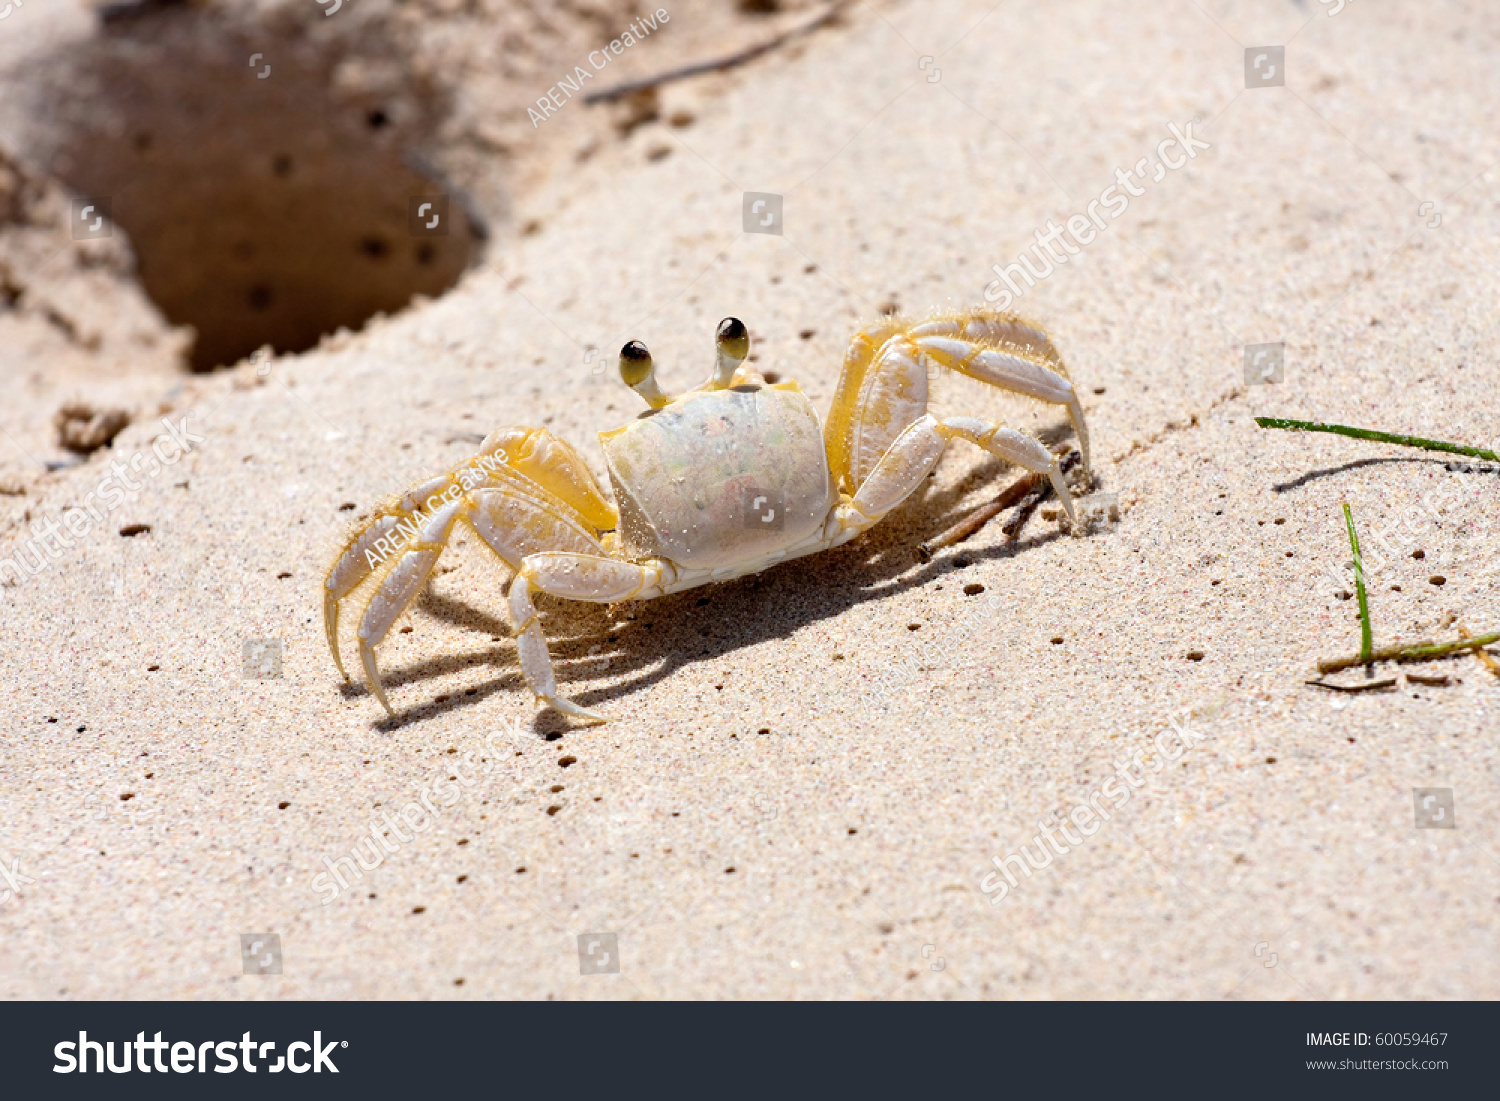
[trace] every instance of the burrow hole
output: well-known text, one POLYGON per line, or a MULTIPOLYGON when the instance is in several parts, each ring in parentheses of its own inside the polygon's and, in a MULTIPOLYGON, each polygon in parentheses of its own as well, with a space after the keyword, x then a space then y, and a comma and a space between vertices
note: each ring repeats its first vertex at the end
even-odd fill
POLYGON ((484 225, 463 196, 441 183, 415 150, 442 115, 441 103, 405 73, 376 35, 339 39, 310 33, 305 23, 290 19, 248 31, 212 8, 142 4, 106 8, 99 33, 51 66, 43 101, 48 124, 44 165, 78 195, 107 202, 110 219, 130 236, 144 289, 170 322, 197 330, 190 364, 198 371, 236 362, 267 343, 280 353, 303 351, 340 327, 357 328, 377 312, 395 312, 417 295, 436 296, 452 286, 478 255, 484 225))

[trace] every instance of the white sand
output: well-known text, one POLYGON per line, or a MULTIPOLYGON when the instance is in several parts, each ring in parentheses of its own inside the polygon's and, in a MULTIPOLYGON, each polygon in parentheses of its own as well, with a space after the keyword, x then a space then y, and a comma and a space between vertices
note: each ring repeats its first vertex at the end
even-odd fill
MULTIPOLYGON (((1348 558, 1340 502, 1373 534, 1434 488, 1463 487, 1437 519, 1422 515, 1370 586, 1378 642, 1500 625, 1496 475, 1447 472, 1440 458, 1374 444, 1257 430, 1253 414, 1313 417, 1482 444, 1495 440, 1498 212, 1493 197, 1496 17, 1489 9, 1358 3, 1331 20, 1319 4, 1187 6, 954 3, 858 6, 837 26, 734 72, 667 90, 698 116, 685 129, 654 122, 558 168, 515 200, 540 231, 504 239, 451 294, 301 356, 192 380, 170 403, 206 441, 38 576, 1 594, 0 855, 36 881, 0 908, 0 992, 23 997, 1491 998, 1500 994, 1500 855, 1494 737, 1500 682, 1472 657, 1408 668, 1459 682, 1346 697, 1304 686, 1314 660, 1357 648, 1356 610, 1321 569, 1348 558), (463 458, 495 424, 543 423, 600 459, 592 434, 635 414, 639 401, 584 353, 644 339, 671 389, 701 380, 719 317, 745 318, 762 366, 793 377, 826 409, 847 337, 893 299, 906 314, 968 305, 1049 219, 1065 220, 1192 117, 1212 148, 1155 184, 1085 251, 1017 303, 1049 327, 1083 391, 1103 490, 1120 494, 1124 518, 1091 538, 1067 538, 1037 515, 1012 542, 997 522, 923 566, 913 550, 1013 479, 965 453, 946 460, 933 486, 860 542, 753 578, 636 607, 628 617, 552 604, 546 620, 564 691, 618 720, 589 730, 538 712, 519 677, 501 596, 505 573, 469 539, 380 654, 399 722, 337 678, 322 637, 319 584, 350 522, 386 494, 463 458), (978 888, 991 860, 1032 839, 1041 815, 1078 805, 1176 714, 1205 736, 1089 839, 991 906, 978 888), (393 809, 471 750, 490 767, 432 827, 326 908, 309 881, 393 809), (1288 87, 1244 91, 1242 45, 1290 40, 1288 87), (1245 388, 1241 345, 1286 341, 1286 381, 1245 388), (741 233, 743 191, 785 195, 785 236, 741 233), (1414 830, 1412 788, 1452 788, 1458 829, 1414 830), (242 976, 239 933, 279 933, 284 974, 242 976), (580 976, 576 935, 617 932, 621 973, 580 976), (268 637, 286 645, 281 679, 242 679, 242 642, 268 637)), ((141 397, 137 423, 82 467, 50 476, 8 454, 27 495, 0 498, 0 557, 27 538, 24 517, 57 516, 161 431, 141 397)), ((35 457, 65 389, 42 380, 13 407, 35 457)), ((585 127, 591 109, 573 101, 547 127, 585 127)), ((644 71, 690 59, 664 50, 644 71)))

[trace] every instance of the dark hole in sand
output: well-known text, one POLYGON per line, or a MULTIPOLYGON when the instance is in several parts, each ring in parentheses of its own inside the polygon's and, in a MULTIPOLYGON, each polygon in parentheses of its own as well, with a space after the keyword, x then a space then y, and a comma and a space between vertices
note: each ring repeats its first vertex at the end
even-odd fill
MULTIPOLYGON (((82 197, 108 200, 111 218, 130 236, 147 293, 172 323, 192 326, 198 333, 190 364, 198 371, 236 362, 267 343, 281 353, 305 350, 339 327, 357 328, 377 312, 397 312, 416 295, 437 296, 453 285, 477 253, 484 229, 462 196, 441 185, 412 150, 442 111, 405 75, 375 92, 335 90, 337 69, 352 47, 313 39, 311 21, 283 19, 250 37, 210 9, 145 4, 109 7, 98 35, 37 69, 36 92, 52 125, 42 157, 50 171, 82 197), (446 193, 438 227, 415 215, 416 203, 446 193)), ((380 46, 361 42, 358 62, 377 61, 400 73, 380 46)))

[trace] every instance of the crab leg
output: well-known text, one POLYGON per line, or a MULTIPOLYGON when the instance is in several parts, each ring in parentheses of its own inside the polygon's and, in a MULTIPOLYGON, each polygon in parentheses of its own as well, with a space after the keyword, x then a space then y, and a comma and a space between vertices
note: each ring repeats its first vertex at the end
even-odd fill
POLYGON ((909 330, 907 335, 918 339, 929 336, 951 337, 995 347, 1018 345, 1060 369, 1060 373, 1066 374, 1062 359, 1045 331, 1019 317, 981 309, 928 320, 909 330))
POLYGON ((979 310, 935 318, 914 326, 892 320, 862 331, 851 342, 824 432, 831 469, 841 489, 851 494, 868 478, 886 451, 909 425, 928 411, 928 361, 990 385, 1068 407, 1087 470, 1090 447, 1083 411, 1060 356, 1043 331, 1018 317, 979 310))
POLYGON ((361 618, 358 634, 361 658, 372 690, 384 707, 394 715, 381 683, 374 652, 398 617, 414 599, 448 541, 456 520, 464 519, 490 548, 513 568, 519 569, 527 554, 539 549, 560 547, 603 554, 603 547, 569 505, 536 492, 526 493, 521 476, 512 474, 518 483, 507 487, 479 489, 439 509, 384 577, 361 618))
POLYGON ((919 487, 952 440, 962 438, 986 451, 1035 473, 1047 474, 1070 519, 1074 518, 1073 501, 1061 474, 1060 461, 1041 444, 1023 433, 972 416, 938 419, 927 413, 909 426, 890 447, 852 499, 836 507, 832 521, 842 529, 831 533, 831 545, 846 541, 874 524, 919 487))
POLYGON ((927 378, 916 358, 899 347, 902 323, 893 321, 863 329, 851 340, 825 426, 825 443, 832 474, 841 490, 852 494, 870 473, 881 456, 905 427, 926 411, 927 378))
POLYGON ((418 539, 409 545, 383 579, 362 616, 358 632, 360 657, 371 689, 387 712, 394 716, 394 712, 385 694, 376 663, 374 649, 382 641, 392 625, 420 591, 447 542, 453 523, 462 507, 461 502, 453 502, 440 510, 423 527, 418 539))
MULTIPOLYGON (((516 570, 529 552, 558 547, 574 551, 605 553, 593 530, 570 504, 552 496, 521 475, 504 467, 491 473, 491 485, 475 489, 441 505, 415 527, 410 536, 400 543, 387 566, 362 614, 358 631, 361 661, 373 692, 389 713, 395 714, 385 693, 376 663, 375 649, 421 589, 450 539, 457 520, 464 520, 494 552, 516 570)), ((333 610, 326 615, 330 644, 337 658, 337 599, 333 579, 342 580, 336 567, 327 589, 333 610)), ((376 525, 355 541, 359 547, 376 525)))
POLYGON ((530 593, 534 589, 568 599, 605 603, 658 596, 671 581, 674 572, 669 564, 655 559, 644 563, 624 562, 596 554, 546 552, 527 555, 510 589, 510 614, 516 625, 521 668, 537 699, 570 716, 596 722, 608 721, 606 717, 558 695, 554 671, 530 593))
POLYGON ((381 508, 373 519, 355 533, 325 578, 325 629, 335 664, 347 682, 348 678, 338 649, 338 604, 388 560, 394 547, 405 545, 417 536, 424 508, 428 514, 467 491, 497 484, 515 484, 522 492, 561 499, 597 531, 613 530, 618 520, 614 509, 605 499, 577 451, 544 428, 522 427, 500 428, 486 440, 476 458, 411 488, 405 495, 381 508))
POLYGON ((1066 405, 1077 435, 1085 472, 1089 467, 1089 439, 1080 401, 1070 381, 1059 370, 1060 360, 1050 363, 1041 356, 1017 345, 995 348, 953 337, 923 334, 912 341, 916 349, 939 364, 982 382, 1052 403, 1066 405))

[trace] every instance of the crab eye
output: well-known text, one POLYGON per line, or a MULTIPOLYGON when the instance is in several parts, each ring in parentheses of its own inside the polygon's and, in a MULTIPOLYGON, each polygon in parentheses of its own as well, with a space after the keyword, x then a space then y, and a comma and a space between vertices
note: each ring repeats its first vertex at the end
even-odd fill
POLYGON ((634 388, 649 378, 653 372, 653 360, 645 345, 638 341, 630 341, 621 348, 619 359, 619 368, 622 379, 629 386, 634 388))
POLYGON ((669 403, 670 397, 661 391, 654 379, 654 365, 650 353, 640 341, 630 341, 622 347, 619 358, 619 371, 624 382, 648 403, 652 409, 658 409, 669 403))
POLYGON ((736 367, 747 357, 749 350, 749 335, 743 323, 738 318, 730 317, 722 320, 716 331, 717 350, 715 372, 709 388, 720 389, 729 386, 736 367))
POLYGON ((749 335, 743 323, 738 318, 730 317, 724 319, 718 327, 716 335, 717 344, 721 354, 736 361, 742 361, 749 353, 749 335))

